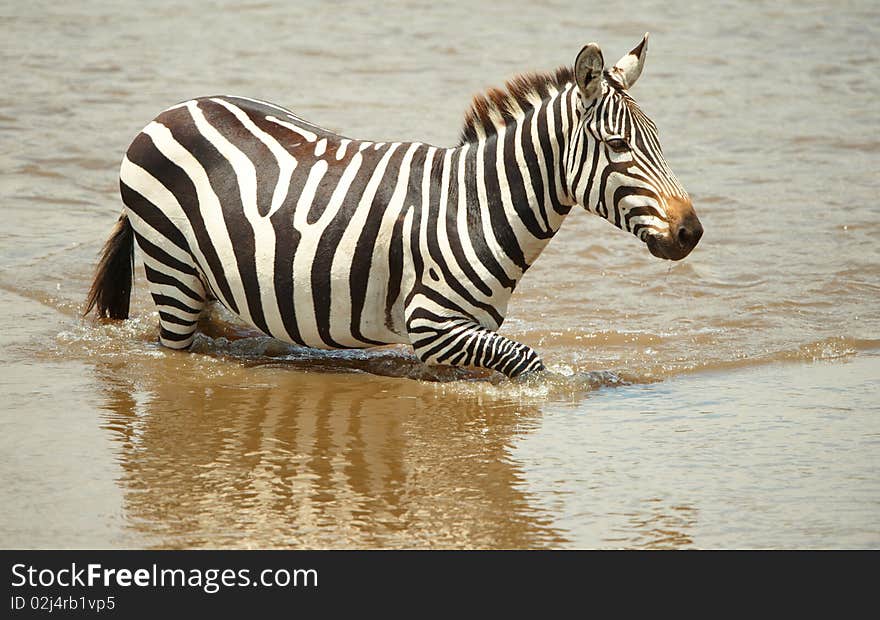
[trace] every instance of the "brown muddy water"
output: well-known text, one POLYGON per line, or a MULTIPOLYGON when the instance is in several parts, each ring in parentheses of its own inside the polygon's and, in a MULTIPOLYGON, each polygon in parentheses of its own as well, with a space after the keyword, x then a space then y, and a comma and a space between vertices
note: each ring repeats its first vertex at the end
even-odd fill
POLYGON ((370 3, 113 2, 4 3, 0 111, 0 425, 0 547, 295 548, 355 547, 880 548, 880 142, 879 7, 872 1, 818 4, 800 2, 702 3, 642 0, 625 4, 552 2, 370 3), (645 72, 633 93, 660 128, 667 159, 691 194, 706 231, 700 246, 682 263, 660 262, 633 238, 584 213, 574 213, 516 291, 503 332, 538 349, 550 369, 545 376, 520 384, 469 373, 425 371, 405 349, 326 353, 295 348, 240 330, 217 308, 191 354, 160 349, 155 317, 139 272, 131 321, 113 324, 78 318, 95 258, 120 209, 115 180, 122 153, 133 135, 161 109, 186 98, 227 92, 276 101, 314 122, 358 137, 454 144, 470 96, 517 73, 571 62, 584 42, 599 40, 612 63, 648 30, 652 35, 645 72))

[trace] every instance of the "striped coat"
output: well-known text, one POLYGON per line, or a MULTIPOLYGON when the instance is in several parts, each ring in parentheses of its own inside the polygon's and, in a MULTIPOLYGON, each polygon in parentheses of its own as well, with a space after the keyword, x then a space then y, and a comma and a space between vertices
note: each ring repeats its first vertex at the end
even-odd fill
POLYGON ((495 90, 475 99, 458 147, 442 148, 420 143, 377 143, 350 139, 321 128, 276 105, 243 97, 210 97, 186 101, 159 114, 132 142, 121 165, 120 184, 125 210, 105 250, 87 305, 110 317, 127 316, 132 238, 141 248, 151 294, 159 310, 161 343, 172 348, 188 348, 206 299, 211 295, 252 326, 283 341, 319 348, 347 348, 406 342, 424 362, 493 368, 512 377, 544 367, 532 348, 497 335, 516 284, 559 228, 572 206, 581 204, 641 238, 655 255, 678 260, 694 247, 701 231, 689 199, 662 159, 654 128, 626 92, 644 61, 645 41, 607 73, 596 45, 584 47, 573 69, 516 78, 504 91, 495 90))

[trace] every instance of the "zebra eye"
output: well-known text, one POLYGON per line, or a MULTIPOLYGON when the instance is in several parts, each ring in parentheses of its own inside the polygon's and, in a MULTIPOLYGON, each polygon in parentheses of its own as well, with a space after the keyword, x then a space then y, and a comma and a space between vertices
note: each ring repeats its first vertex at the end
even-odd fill
POLYGON ((605 141, 609 148, 616 152, 625 152, 630 150, 629 144, 625 139, 619 138, 613 138, 605 141))

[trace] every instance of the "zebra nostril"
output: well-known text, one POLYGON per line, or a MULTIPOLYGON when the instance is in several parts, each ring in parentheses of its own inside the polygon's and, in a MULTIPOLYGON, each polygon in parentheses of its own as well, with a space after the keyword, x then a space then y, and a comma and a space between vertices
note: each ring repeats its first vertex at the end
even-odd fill
POLYGON ((696 220, 695 221, 682 224, 677 231, 677 239, 681 247, 691 248, 695 247, 702 235, 703 231, 700 221, 696 220))
POLYGON ((678 243, 683 247, 687 247, 691 239, 691 231, 689 231, 687 227, 681 226, 678 231, 677 235, 678 243))

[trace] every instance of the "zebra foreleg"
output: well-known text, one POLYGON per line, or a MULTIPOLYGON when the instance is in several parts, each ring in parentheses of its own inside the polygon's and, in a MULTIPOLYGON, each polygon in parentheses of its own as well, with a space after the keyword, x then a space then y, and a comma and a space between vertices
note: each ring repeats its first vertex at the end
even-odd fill
POLYGON ((428 364, 443 364, 461 367, 475 367, 492 369, 500 372, 513 379, 528 373, 544 370, 544 365, 535 351, 529 347, 488 330, 468 319, 432 317, 421 316, 412 318, 408 322, 408 331, 413 348, 419 359, 428 364))

